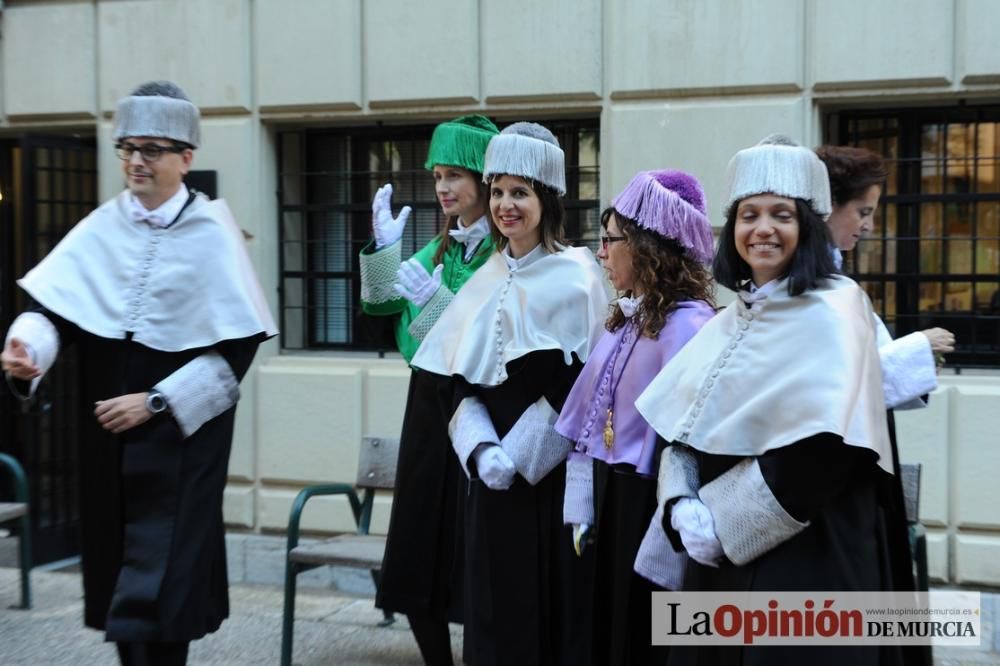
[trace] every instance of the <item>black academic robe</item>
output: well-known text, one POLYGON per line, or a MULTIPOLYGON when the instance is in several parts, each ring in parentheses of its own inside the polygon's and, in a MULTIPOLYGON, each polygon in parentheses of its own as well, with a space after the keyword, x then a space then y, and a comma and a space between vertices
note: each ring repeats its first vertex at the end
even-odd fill
POLYGON ((444 617, 453 622, 462 622, 462 581, 463 549, 461 513, 466 487, 465 477, 449 440, 448 425, 454 388, 452 378, 414 369, 411 376, 404 416, 396 473, 396 483, 379 586, 375 606, 388 611, 444 617))
MULTIPOLYGON (((143 424, 118 435, 105 431, 92 415, 95 401, 145 391, 210 348, 170 352, 158 351, 131 341, 97 337, 44 309, 40 310, 58 329, 62 347, 76 344, 84 387, 79 408, 84 417, 79 456, 81 534, 85 624, 105 631, 108 641, 191 641, 216 630, 229 614, 227 568, 222 504, 234 424, 235 406, 204 424, 198 431, 186 439, 169 413, 159 413, 143 424)), ((238 381, 246 374, 263 335, 221 342, 212 347, 227 361, 238 381)))
MULTIPOLYGON (((683 584, 683 591, 874 591, 898 589, 899 567, 908 567, 908 555, 898 552, 893 531, 893 509, 886 504, 884 490, 891 481, 877 465, 873 451, 846 445, 835 435, 819 434, 785 447, 774 449, 757 458, 765 481, 779 503, 799 522, 811 522, 803 531, 741 567, 724 561, 717 569, 689 560, 683 584)), ((671 666, 708 665, 770 666, 778 664, 881 666, 913 663, 898 646, 737 647, 672 646, 667 663, 671 666)), ((742 460, 740 456, 711 455, 696 451, 701 486, 708 483, 742 460)), ((670 529, 668 511, 664 518, 664 528, 677 545, 677 534, 670 529)))
MULTIPOLYGON (((509 490, 491 491, 476 475, 473 461, 464 515, 465 545, 465 654, 467 663, 477 666, 497 664, 535 665, 544 664, 571 664, 575 666, 590 664, 590 620, 593 554, 589 553, 578 559, 573 551, 570 527, 563 525, 563 500, 565 485, 565 462, 559 464, 533 487, 518 474, 509 490)), ((567 366, 561 350, 534 351, 507 364, 508 379, 501 385, 490 387, 471 385, 457 376, 455 409, 465 397, 476 396, 484 403, 498 436, 502 439, 528 407, 544 395, 553 409, 559 412, 583 365, 578 360, 567 366)))

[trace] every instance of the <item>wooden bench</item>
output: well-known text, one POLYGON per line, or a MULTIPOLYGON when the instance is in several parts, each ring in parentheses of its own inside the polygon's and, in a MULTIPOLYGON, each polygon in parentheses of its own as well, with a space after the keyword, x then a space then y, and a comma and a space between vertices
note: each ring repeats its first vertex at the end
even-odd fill
POLYGON ((22 467, 14 458, 6 454, 0 453, 0 467, 6 467, 13 477, 15 490, 15 501, 11 503, 0 503, 0 524, 17 521, 19 525, 19 561, 21 572, 21 604, 17 608, 30 609, 32 605, 30 582, 30 572, 32 567, 31 556, 31 532, 29 516, 27 481, 22 467))
POLYGON ((921 475, 921 464, 900 464, 900 471, 911 552, 916 568, 916 585, 918 591, 927 591, 929 584, 927 553, 926 533, 925 529, 919 521, 919 502, 921 475))
MULTIPOLYGON (((377 490, 393 490, 395 485, 395 471, 398 454, 399 439, 365 437, 362 442, 355 485, 343 484, 327 484, 306 487, 299 492, 291 509, 287 534, 285 590, 282 633, 281 666, 291 666, 294 625, 296 582, 298 574, 320 566, 333 565, 370 569, 377 589, 386 540, 386 536, 368 535, 374 499, 377 490), (315 496, 345 495, 349 501, 357 526, 356 533, 340 535, 317 543, 299 545, 300 521, 302 512, 308 500, 315 496), (359 499, 357 490, 363 491, 363 497, 359 499)), ((384 620, 379 624, 384 627, 393 622, 393 615, 384 612, 384 620)))

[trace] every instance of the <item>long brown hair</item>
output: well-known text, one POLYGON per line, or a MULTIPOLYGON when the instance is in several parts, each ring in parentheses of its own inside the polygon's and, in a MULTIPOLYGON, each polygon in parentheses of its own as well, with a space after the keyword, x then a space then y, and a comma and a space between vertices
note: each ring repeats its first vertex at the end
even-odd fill
MULTIPOLYGON (((435 266, 442 263, 444 256, 452 242, 452 238, 448 232, 453 229, 458 228, 459 220, 459 216, 448 216, 444 224, 436 236, 439 243, 433 257, 433 265, 435 266)), ((485 202, 485 206, 488 214, 489 208, 489 190, 488 185, 482 182, 482 174, 470 171, 470 173, 479 185, 479 192, 481 200, 485 202)))
MULTIPOLYGON (((541 242, 548 252, 559 252, 559 246, 567 245, 564 235, 564 225, 565 213, 561 196, 553 189, 545 185, 532 180, 518 176, 514 176, 527 182, 540 201, 541 207, 541 219, 539 224, 541 231, 541 242)), ((500 231, 492 215, 492 210, 487 199, 487 215, 491 225, 491 234, 497 251, 501 251, 507 247, 509 241, 500 231)), ((492 182, 505 174, 497 174, 490 178, 490 187, 492 182)))
MULTIPOLYGON (((683 300, 702 300, 714 309, 713 281, 708 268, 689 255, 680 244, 673 240, 639 226, 637 222, 620 214, 612 206, 602 211, 601 224, 606 231, 610 218, 614 215, 631 251, 635 285, 644 296, 637 313, 642 326, 642 334, 655 340, 666 323, 667 317, 683 300)), ((620 307, 614 305, 605 325, 607 330, 614 331, 624 326, 627 320, 620 307)), ((625 295, 633 295, 630 289, 625 295)))

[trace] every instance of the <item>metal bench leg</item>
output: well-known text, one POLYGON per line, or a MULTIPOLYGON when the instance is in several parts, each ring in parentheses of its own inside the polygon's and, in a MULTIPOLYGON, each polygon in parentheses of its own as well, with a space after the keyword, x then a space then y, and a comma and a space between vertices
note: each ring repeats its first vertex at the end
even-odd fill
POLYGON ((916 537, 914 557, 916 561, 917 577, 917 587, 918 591, 929 591, 929 584, 927 551, 926 534, 920 534, 916 537))
POLYGON ((30 580, 30 573, 32 568, 31 545, 31 533, 29 516, 25 515, 20 520, 20 524, 21 528, 19 536, 21 581, 21 609, 31 609, 32 605, 32 600, 30 580))
POLYGON ((291 666, 292 660, 295 602, 298 568, 286 558, 286 571, 284 595, 284 604, 282 630, 282 637, 280 662, 282 666, 291 666))

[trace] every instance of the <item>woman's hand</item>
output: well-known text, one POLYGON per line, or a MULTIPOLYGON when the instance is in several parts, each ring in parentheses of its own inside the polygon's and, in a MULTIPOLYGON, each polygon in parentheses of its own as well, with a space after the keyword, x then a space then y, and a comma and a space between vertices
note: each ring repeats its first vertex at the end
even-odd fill
POLYGON ((928 339, 930 343, 933 354, 940 354, 954 351, 955 336, 950 331, 937 327, 921 331, 928 339))
POLYGON ((376 243, 376 250, 392 245, 400 239, 411 211, 409 206, 404 206, 397 218, 393 218, 391 210, 391 198, 393 189, 391 184, 385 184, 377 190, 372 202, 373 222, 373 231, 376 243))

